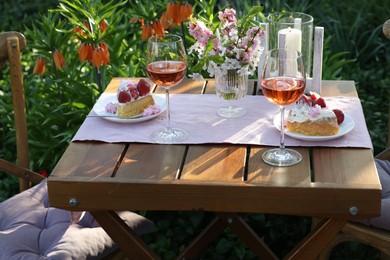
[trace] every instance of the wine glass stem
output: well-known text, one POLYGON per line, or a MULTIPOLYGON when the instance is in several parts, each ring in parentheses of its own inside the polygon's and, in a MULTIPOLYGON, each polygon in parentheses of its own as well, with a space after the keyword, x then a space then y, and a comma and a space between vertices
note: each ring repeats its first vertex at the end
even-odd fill
POLYGON ((284 118, 285 108, 284 106, 280 106, 280 112, 281 116, 280 129, 281 134, 280 135, 280 148, 282 153, 284 153, 285 149, 284 140, 284 118))
POLYGON ((166 98, 167 110, 167 124, 166 128, 168 131, 171 130, 170 114, 170 105, 169 92, 169 88, 166 88, 165 90, 166 94, 166 98))

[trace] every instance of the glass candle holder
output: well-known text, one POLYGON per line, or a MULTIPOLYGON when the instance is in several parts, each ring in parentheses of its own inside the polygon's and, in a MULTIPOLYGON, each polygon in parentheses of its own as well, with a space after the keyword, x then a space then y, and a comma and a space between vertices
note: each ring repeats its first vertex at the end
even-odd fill
POLYGON ((292 51, 298 51, 302 53, 305 68, 306 76, 310 76, 311 72, 312 62, 313 28, 313 17, 307 14, 296 12, 278 12, 269 14, 267 18, 269 25, 269 49, 277 49, 279 48, 288 49, 292 51))

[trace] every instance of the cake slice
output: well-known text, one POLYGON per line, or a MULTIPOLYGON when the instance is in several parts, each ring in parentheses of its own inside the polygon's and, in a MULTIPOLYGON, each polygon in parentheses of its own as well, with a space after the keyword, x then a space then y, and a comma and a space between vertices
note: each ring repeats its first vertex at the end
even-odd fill
POLYGON ((117 116, 123 118, 131 118, 139 116, 143 114, 144 110, 155 104, 153 97, 150 94, 150 84, 143 79, 139 79, 141 80, 137 83, 126 80, 122 80, 118 89, 117 96, 118 101, 117 106, 117 116))
POLYGON ((324 99, 318 94, 313 92, 309 95, 303 95, 301 99, 297 103, 293 109, 289 110, 286 123, 287 130, 291 132, 311 136, 327 136, 336 135, 339 130, 339 125, 344 121, 344 115, 342 111, 338 109, 332 110, 328 108, 324 99))
POLYGON ((305 135, 312 136, 325 136, 336 135, 339 130, 339 126, 337 122, 337 118, 335 114, 332 110, 326 108, 322 108, 316 104, 313 108, 307 105, 303 105, 299 107, 298 106, 293 109, 289 111, 286 126, 288 131, 305 135))

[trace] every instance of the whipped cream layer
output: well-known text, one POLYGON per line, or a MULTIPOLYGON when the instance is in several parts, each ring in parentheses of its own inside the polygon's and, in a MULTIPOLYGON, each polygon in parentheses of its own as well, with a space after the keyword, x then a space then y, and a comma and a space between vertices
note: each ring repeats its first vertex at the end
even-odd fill
POLYGON ((303 105, 298 105, 294 108, 289 111, 288 115, 287 120, 291 122, 296 122, 301 123, 309 120, 311 121, 315 121, 322 120, 325 118, 334 118, 335 116, 334 112, 333 111, 326 108, 321 108, 320 106, 316 105, 312 107, 313 106, 303 105))

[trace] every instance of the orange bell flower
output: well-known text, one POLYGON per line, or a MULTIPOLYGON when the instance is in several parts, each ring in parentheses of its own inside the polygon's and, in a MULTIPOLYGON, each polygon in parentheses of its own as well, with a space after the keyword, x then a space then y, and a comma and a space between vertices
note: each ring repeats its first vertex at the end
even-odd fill
POLYGON ((191 16, 193 12, 192 9, 192 5, 191 5, 187 3, 183 4, 182 4, 180 8, 180 13, 179 18, 180 22, 181 22, 187 19, 191 16))
POLYGON ((44 58, 45 57, 39 56, 41 57, 38 57, 35 65, 33 71, 34 74, 39 74, 37 75, 43 76, 44 72, 45 72, 46 62, 44 58))
POLYGON ((166 13, 168 20, 173 20, 175 16, 179 15, 178 14, 178 11, 180 11, 180 10, 176 10, 176 3, 172 2, 168 2, 170 3, 167 3, 166 9, 166 13))
POLYGON ((103 65, 108 65, 109 63, 107 56, 105 54, 103 49, 99 47, 99 48, 94 49, 92 53, 92 64, 97 68, 98 68, 103 65))
MULTIPOLYGON (((84 31, 85 30, 79 27, 75 27, 73 30, 74 32, 78 34, 84 38, 87 38, 86 32, 84 31)), ((88 22, 83 22, 83 23, 87 28, 90 32, 91 31, 90 28, 90 26, 88 22)))
POLYGON ((153 31, 154 29, 155 34, 165 34, 164 28, 160 20, 155 20, 152 25, 153 27, 153 31))
POLYGON ((101 48, 97 48, 92 51, 92 64, 97 68, 99 68, 103 63, 102 58, 102 54, 103 52, 101 48))
POLYGON ((110 55, 107 44, 105 42, 101 42, 100 44, 99 42, 99 47, 103 50, 104 58, 103 56, 103 61, 104 65, 108 65, 110 61, 110 55))
POLYGON ((174 12, 173 17, 169 17, 173 20, 173 22, 179 25, 181 22, 180 18, 181 4, 177 3, 174 3, 174 8, 173 6, 174 12))
POLYGON ((55 64, 56 69, 61 69, 65 67, 65 60, 63 55, 59 50, 55 50, 52 55, 53 55, 53 59, 55 64))
POLYGON ((152 26, 149 24, 145 24, 143 28, 142 29, 142 33, 141 38, 143 41, 148 40, 151 35, 152 37, 153 29, 152 31, 152 26))
POLYGON ((164 29, 171 29, 173 27, 172 22, 172 20, 168 19, 167 14, 165 11, 161 16, 160 19, 162 25, 164 29))
POLYGON ((85 60, 89 61, 89 63, 92 59, 92 45, 89 43, 82 43, 78 48, 79 59, 80 61, 81 62, 85 60))
POLYGON ((103 20, 99 23, 100 31, 102 34, 108 27, 107 23, 103 20))

